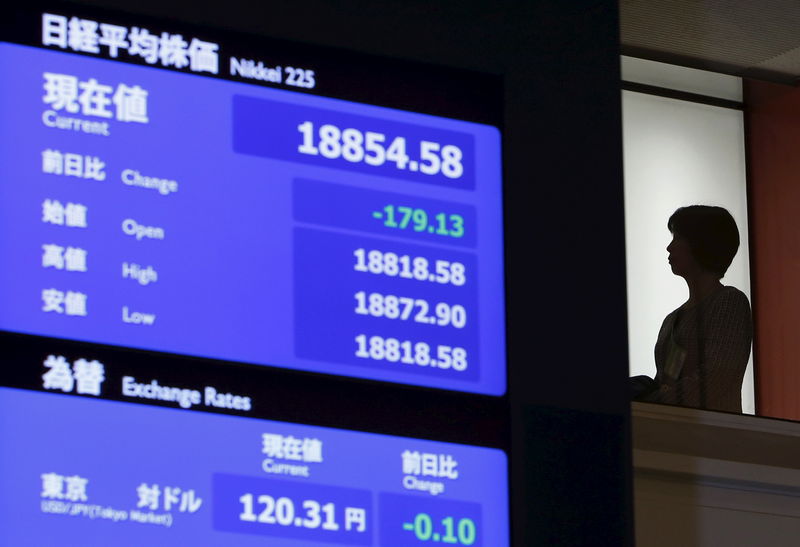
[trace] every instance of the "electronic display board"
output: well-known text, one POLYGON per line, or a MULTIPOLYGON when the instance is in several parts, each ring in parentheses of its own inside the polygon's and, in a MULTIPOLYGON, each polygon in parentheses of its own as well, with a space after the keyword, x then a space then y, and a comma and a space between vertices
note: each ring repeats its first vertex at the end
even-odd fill
MULTIPOLYGON (((135 5, 117 1, 67 3, 30 1, 8 9, 0 22, 0 156, 0 312, 1 384, 36 397, 39 412, 49 411, 48 428, 25 433, 56 460, 78 448, 52 432, 82 431, 69 398, 115 417, 121 404, 140 417, 126 437, 96 435, 82 453, 96 463, 110 442, 126 445, 125 454, 147 468, 184 469, 212 450, 219 462, 238 457, 214 444, 212 428, 196 428, 178 452, 182 463, 155 450, 184 427, 159 428, 161 416, 182 416, 197 424, 279 422, 508 450, 512 465, 513 545, 608 542, 623 546, 629 530, 627 407, 619 407, 613 371, 623 366, 624 287, 620 218, 616 3, 589 7, 552 0, 465 11, 456 5, 422 12, 412 4, 377 1, 360 10, 325 2, 197 4, 169 1, 135 5), (303 311, 311 329, 338 297, 351 307, 317 334, 297 328, 303 311), (350 323, 370 328, 348 333, 355 364, 341 360, 338 333, 350 323), (354 238, 346 268, 324 263, 348 236, 354 238), (268 129, 299 113, 307 114, 284 137, 270 140, 268 129), (298 335, 330 348, 322 359, 300 353, 298 335), (411 322, 384 295, 415 299, 411 322), (508 309, 510 383, 506 395, 504 307, 508 309), (299 243, 320 246, 320 264, 297 254, 299 243), (296 302, 298 285, 316 283, 310 302, 296 302), (453 347, 462 347, 467 362, 452 366, 453 347), (502 272, 503 223, 510 267, 502 272), (501 214, 500 145, 506 182, 501 214), (513 298, 503 302, 504 276, 513 298)), ((126 475, 107 457, 92 472, 47 465, 27 476, 36 508, 31 523, 16 517, 0 524, 34 529, 85 518, 40 513, 43 474, 87 479, 87 503, 131 512, 142 483, 193 495, 208 507, 208 491, 190 482, 143 476, 121 502, 95 493, 102 474, 126 475)), ((31 442, 1 445, 3 479, 26 466, 31 442)), ((151 544, 208 544, 214 528, 197 519, 184 523, 209 531, 197 541, 169 540, 175 525, 151 544)), ((485 512, 475 535, 492 546, 509 534, 506 519, 499 535, 487 530, 485 512)), ((116 533, 101 535, 106 544, 124 544, 133 523, 116 522, 116 533)), ((32 413, 22 397, 1 414, 3 422, 32 413)), ((443 517, 431 516, 430 544, 448 535, 443 517)), ((49 543, 81 545, 88 525, 49 543)), ((213 465, 207 471, 245 475, 250 470, 213 465)), ((257 537, 232 531, 222 546, 257 537)), ((361 473, 373 477, 374 460, 362 460, 361 473)), ((282 545, 287 540, 263 535, 261 543, 282 545)), ((484 498, 508 511, 502 495, 484 498)), ((480 502, 466 493, 453 501, 480 502)))
POLYGON ((86 546, 131 545, 264 545, 300 547, 336 544, 390 547, 434 545, 501 547, 509 545, 507 464, 502 450, 156 407, 0 387, 0 436, 6 449, 0 451, 0 525, 0 545, 40 545, 65 544, 86 546))
MULTIPOLYGON (((501 134, 495 125, 396 108, 324 95, 325 84, 337 78, 335 63, 288 66, 266 53, 249 58, 227 53, 226 44, 183 34, 53 11, 37 13, 37 38, 26 44, 0 42, 0 70, 6 83, 0 91, 0 253, 0 330, 160 352, 501 396, 506 389, 501 152, 501 134)), ((384 87, 397 86, 412 74, 397 73, 384 87)), ((368 75, 369 64, 357 66, 368 75)))

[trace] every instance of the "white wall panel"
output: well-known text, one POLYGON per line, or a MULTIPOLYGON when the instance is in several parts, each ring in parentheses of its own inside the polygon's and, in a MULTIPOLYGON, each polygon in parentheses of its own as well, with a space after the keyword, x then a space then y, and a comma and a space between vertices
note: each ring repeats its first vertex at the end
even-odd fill
MULTIPOLYGON (((750 297, 750 283, 743 116, 741 111, 625 91, 623 95, 623 124, 625 184, 626 250, 627 258, 630 374, 655 374, 653 350, 663 318, 688 298, 688 290, 683 279, 672 274, 668 264, 666 247, 672 239, 666 225, 669 217, 678 207, 694 204, 718 205, 730 210, 740 230, 741 246, 727 274, 722 280, 723 284, 736 286, 750 297)), ((742 402, 744 412, 754 413, 752 357, 745 377, 742 402)))

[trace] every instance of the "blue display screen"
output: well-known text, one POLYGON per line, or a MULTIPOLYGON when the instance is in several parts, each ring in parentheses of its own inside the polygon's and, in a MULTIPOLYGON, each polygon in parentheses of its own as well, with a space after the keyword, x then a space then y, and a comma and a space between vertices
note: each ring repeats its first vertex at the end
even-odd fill
MULTIPOLYGON (((71 45, 51 50, 0 42, 0 72, 4 77, 0 101, 0 330, 200 357, 494 395, 506 392, 500 133, 497 127, 303 93, 70 53, 71 45)), ((218 478, 222 490, 239 479, 218 478)), ((50 41, 58 39, 58 25, 48 31, 50 41)), ((227 70, 227 60, 220 55, 219 71, 227 70)))
POLYGON ((507 466, 504 452, 494 449, 124 403, 0 388, 0 485, 0 545, 80 545, 84 547, 118 545, 265 545, 301 547, 336 544, 405 547, 436 544, 496 547, 509 546, 507 466))

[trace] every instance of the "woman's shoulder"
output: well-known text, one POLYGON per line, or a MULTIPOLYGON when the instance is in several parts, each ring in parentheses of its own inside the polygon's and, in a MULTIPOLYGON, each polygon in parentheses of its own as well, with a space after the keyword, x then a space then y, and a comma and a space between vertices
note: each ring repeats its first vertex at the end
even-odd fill
POLYGON ((723 286, 718 292, 716 300, 745 303, 749 305, 749 300, 746 294, 734 286, 723 286))
POLYGON ((713 296, 708 303, 708 308, 712 309, 716 308, 721 309, 740 311, 749 314, 750 312, 750 303, 746 294, 737 288, 732 286, 723 286, 713 296))

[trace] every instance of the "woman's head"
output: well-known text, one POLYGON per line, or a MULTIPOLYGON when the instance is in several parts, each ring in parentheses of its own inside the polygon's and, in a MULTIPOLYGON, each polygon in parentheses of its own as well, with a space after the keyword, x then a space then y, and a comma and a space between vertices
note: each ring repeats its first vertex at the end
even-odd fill
MULTIPOLYGON (((726 209, 715 206, 693 205, 680 208, 673 213, 668 221, 668 228, 675 238, 681 240, 688 248, 694 261, 702 268, 722 278, 730 265, 737 251, 740 242, 738 230, 734 219, 726 209)), ((676 266, 673 262, 673 270, 677 275, 676 266)))

